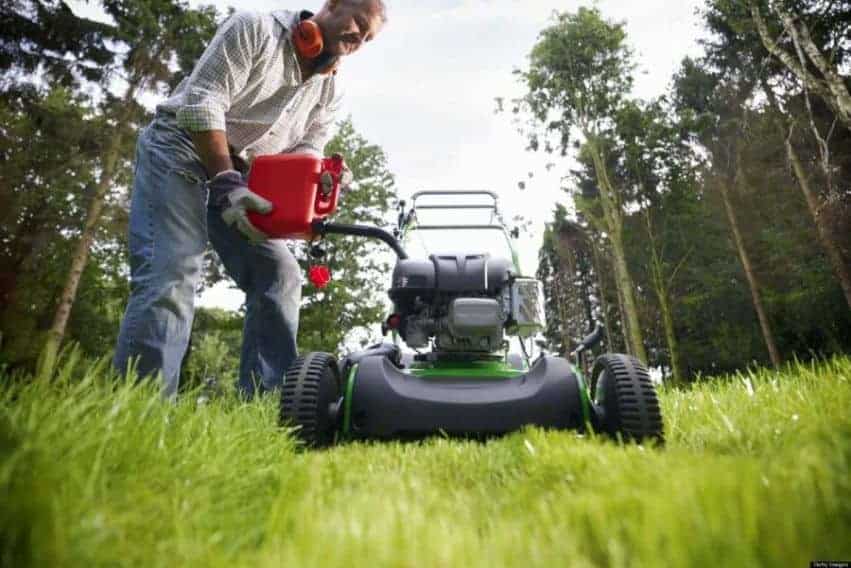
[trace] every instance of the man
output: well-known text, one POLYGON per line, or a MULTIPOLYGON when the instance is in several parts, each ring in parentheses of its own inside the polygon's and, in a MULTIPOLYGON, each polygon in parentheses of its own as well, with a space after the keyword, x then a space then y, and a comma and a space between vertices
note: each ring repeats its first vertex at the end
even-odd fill
POLYGON ((327 0, 318 13, 280 11, 265 15, 237 13, 222 25, 190 75, 158 109, 155 120, 140 133, 136 154, 136 169, 130 216, 131 294, 116 347, 115 366, 125 372, 133 360, 140 377, 163 373, 165 395, 172 396, 177 392, 181 362, 187 347, 194 313, 194 296, 199 282, 208 236, 228 272, 246 294, 246 310, 238 387, 245 396, 253 396, 256 382, 265 391, 281 385, 285 371, 295 357, 301 286, 300 266, 282 241, 269 240, 249 222, 246 212, 270 213, 272 204, 247 189, 245 167, 255 156, 283 152, 321 154, 329 138, 339 100, 335 74, 340 61, 377 36, 386 19, 383 0, 327 0))

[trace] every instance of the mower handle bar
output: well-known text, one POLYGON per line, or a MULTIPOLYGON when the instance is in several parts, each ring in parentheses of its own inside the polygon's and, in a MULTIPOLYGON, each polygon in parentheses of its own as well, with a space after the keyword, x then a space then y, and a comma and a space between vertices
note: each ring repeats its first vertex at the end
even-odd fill
POLYGON ((421 205, 416 207, 416 209, 421 210, 437 210, 460 209, 486 209, 491 210, 496 209, 496 205, 421 205))
POLYGON ((413 229, 420 230, 455 230, 462 229, 485 230, 493 230, 506 231, 504 226, 496 224, 472 225, 466 225, 460 224, 458 225, 416 225, 413 229))
MULTIPOLYGON (((428 190, 428 191, 415 192, 411 198, 413 208, 417 210, 417 200, 422 197, 429 196, 485 196, 490 197, 493 201, 492 209, 497 209, 498 197, 495 192, 484 190, 454 191, 436 191, 428 190)), ((423 209, 423 206, 418 207, 423 209)))

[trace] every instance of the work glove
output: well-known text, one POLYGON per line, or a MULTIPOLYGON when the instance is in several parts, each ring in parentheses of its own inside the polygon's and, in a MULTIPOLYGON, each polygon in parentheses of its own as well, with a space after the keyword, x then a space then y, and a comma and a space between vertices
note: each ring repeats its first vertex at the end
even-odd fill
MULTIPOLYGON (((334 153, 332 158, 342 160, 342 169, 339 182, 340 192, 341 196, 347 193, 351 190, 351 185, 353 182, 353 174, 340 153, 334 153)), ((321 187, 323 194, 327 195, 332 192, 334 180, 330 173, 326 172, 320 179, 321 187)))
POLYGON ((273 210, 273 204, 264 198, 251 191, 247 186, 244 176, 236 170, 227 170, 217 174, 208 184, 211 200, 222 209, 222 218, 226 224, 235 228, 250 241, 255 244, 266 241, 269 237, 250 222, 248 218, 248 212, 267 214, 273 210))
POLYGON ((340 184, 341 192, 347 192, 351 190, 351 185, 354 181, 353 174, 349 167, 344 160, 343 164, 343 168, 341 173, 340 184))

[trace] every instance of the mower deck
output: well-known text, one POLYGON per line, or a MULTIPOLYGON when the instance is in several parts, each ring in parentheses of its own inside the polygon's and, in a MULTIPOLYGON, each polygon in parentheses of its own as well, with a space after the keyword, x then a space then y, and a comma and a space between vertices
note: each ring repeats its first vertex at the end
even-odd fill
POLYGON ((344 389, 342 435, 352 438, 413 438, 442 433, 454 436, 487 436, 503 434, 530 425, 558 429, 582 429, 590 418, 591 409, 585 384, 566 360, 555 357, 542 357, 526 372, 512 370, 502 365, 467 366, 456 370, 442 366, 405 369, 399 367, 386 356, 374 355, 363 358, 344 375, 344 389))

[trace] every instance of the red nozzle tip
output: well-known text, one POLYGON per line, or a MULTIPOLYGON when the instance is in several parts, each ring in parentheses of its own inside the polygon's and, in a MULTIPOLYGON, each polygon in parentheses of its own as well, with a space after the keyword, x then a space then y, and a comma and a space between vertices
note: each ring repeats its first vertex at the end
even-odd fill
POLYGON ((308 277, 310 281, 316 288, 321 289, 325 288, 331 280, 331 274, 329 268, 323 265, 315 265, 310 267, 308 274, 308 277))

